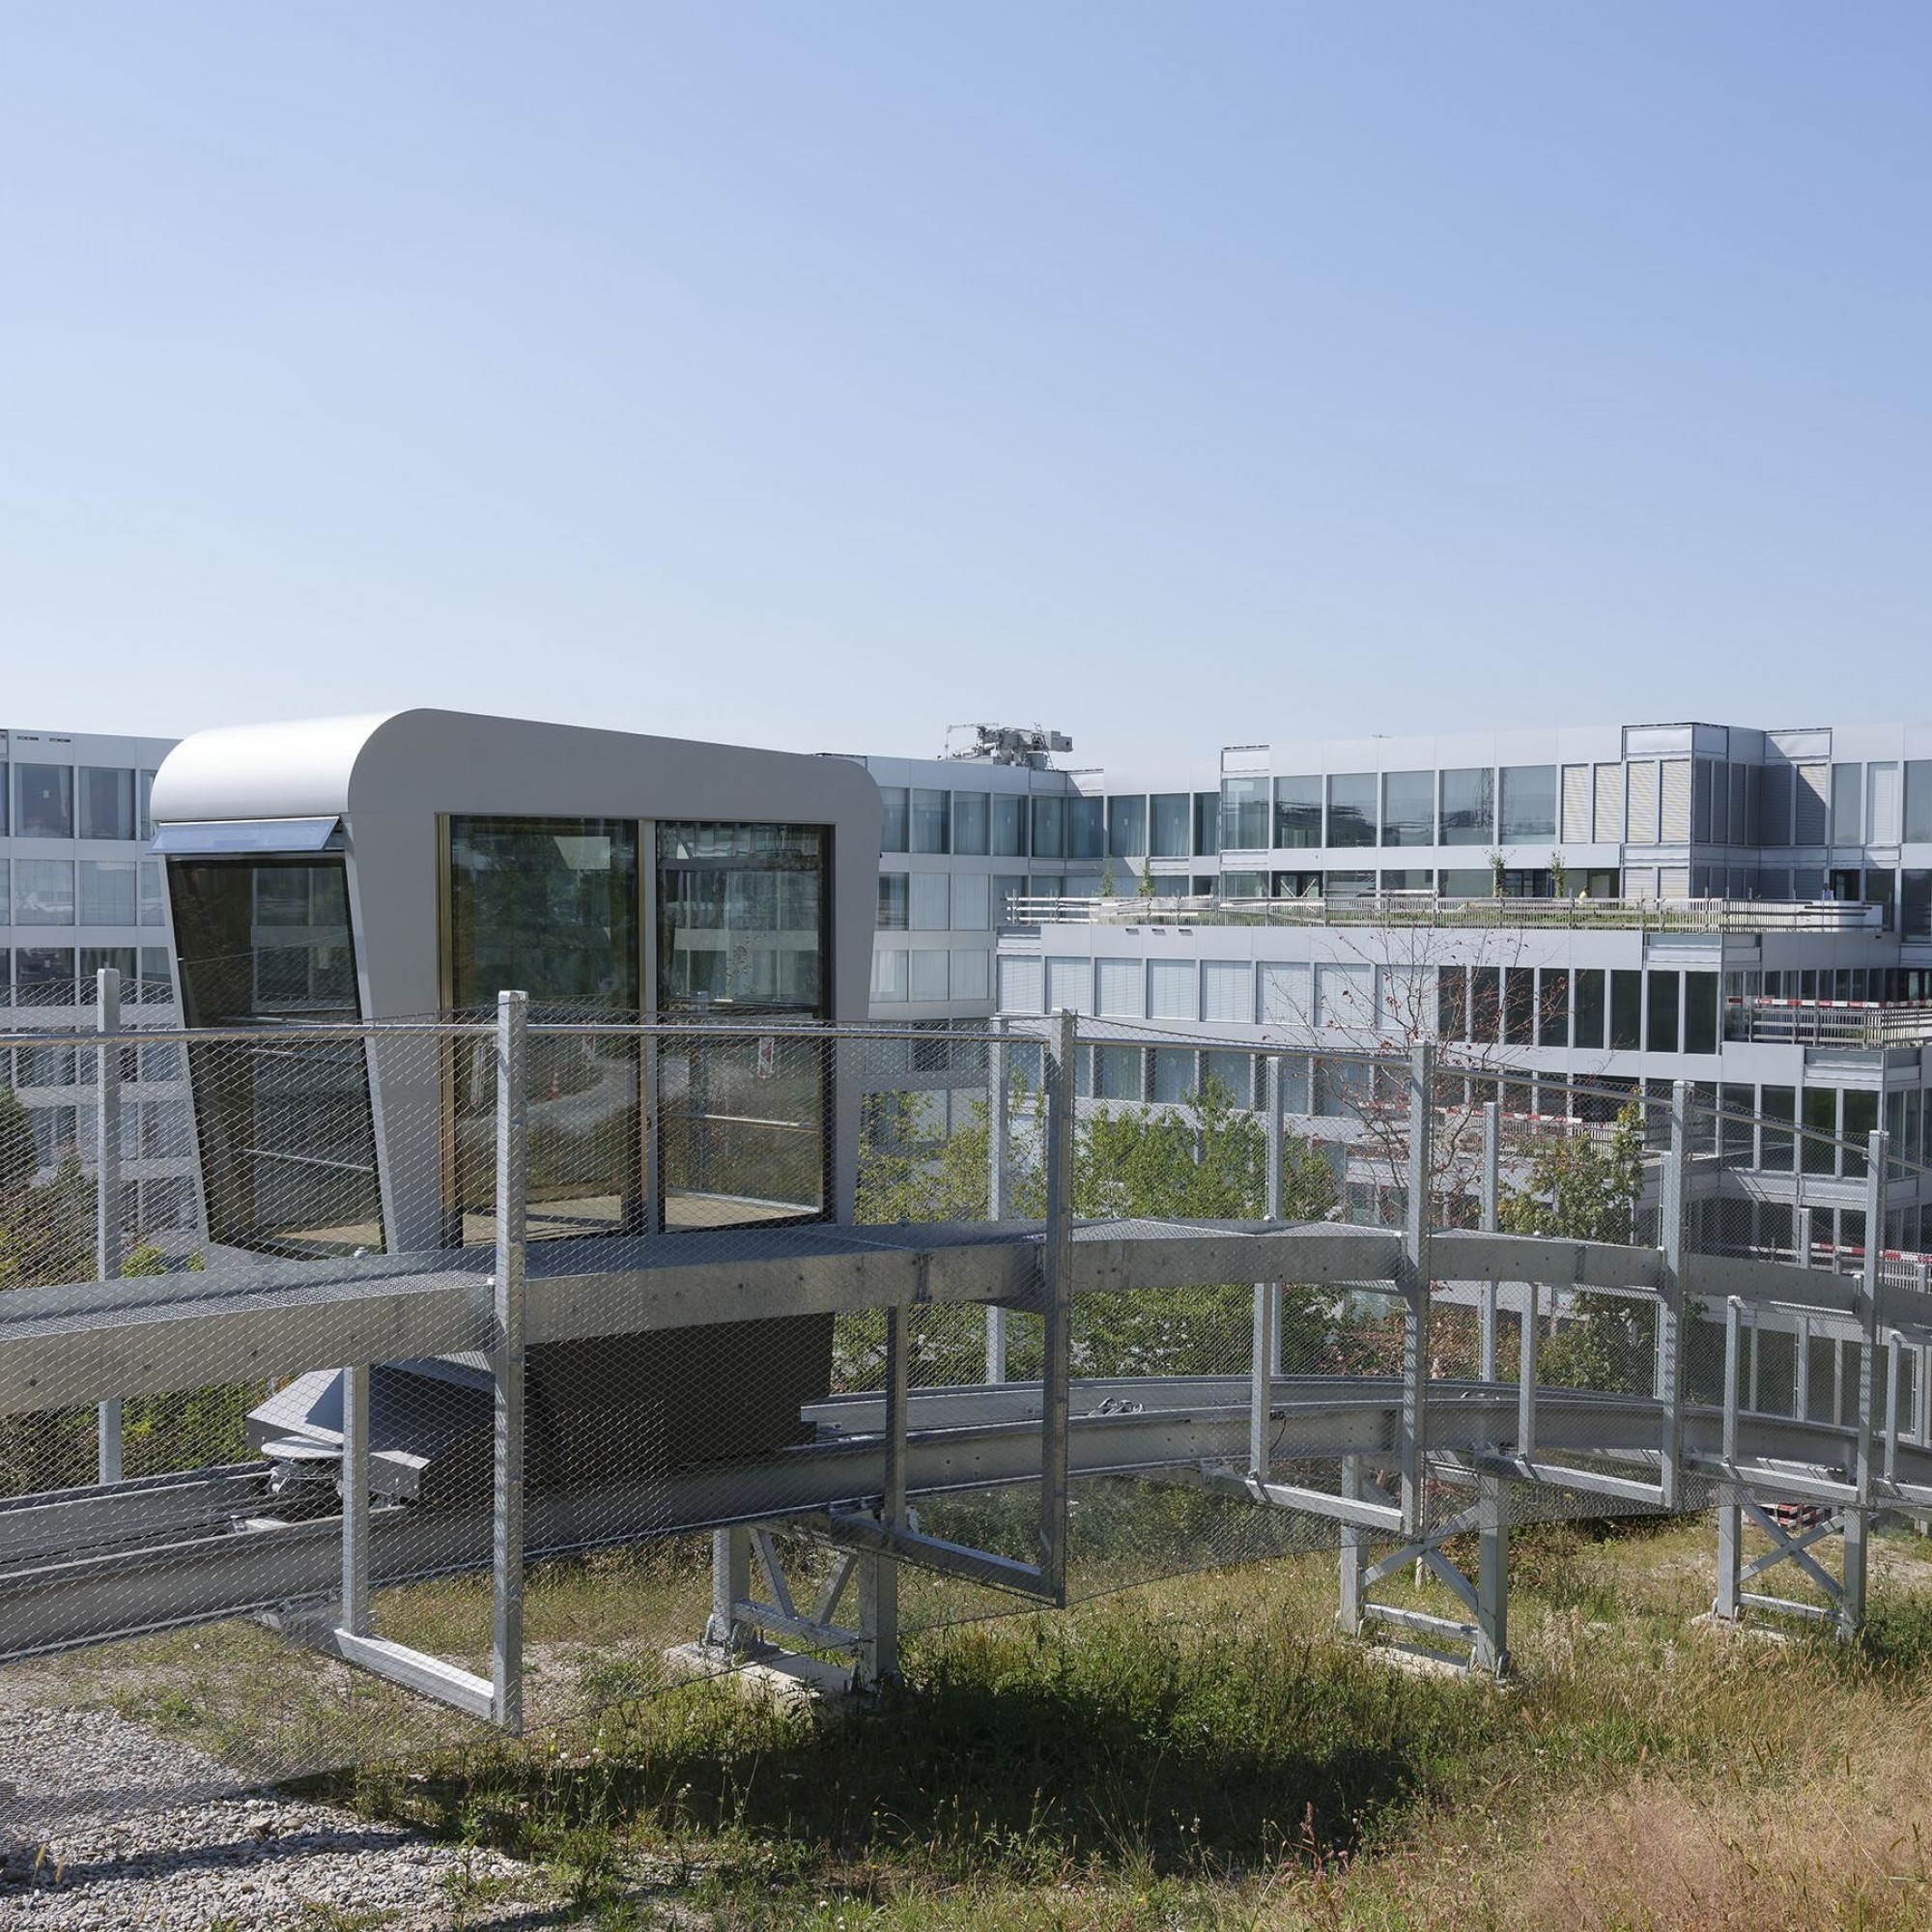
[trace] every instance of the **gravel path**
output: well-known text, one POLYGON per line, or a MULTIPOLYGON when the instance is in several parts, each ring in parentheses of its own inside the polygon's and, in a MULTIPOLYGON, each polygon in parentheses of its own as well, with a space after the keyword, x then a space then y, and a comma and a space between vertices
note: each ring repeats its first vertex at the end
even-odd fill
POLYGON ((270 1792, 245 1789, 214 1760, 108 1712, 17 1709, 0 1712, 0 1925, 62 1932, 284 1932, 383 1925, 399 1931, 557 1926, 571 1916, 547 1903, 531 1871, 499 1855, 440 1845, 413 1833, 270 1792))

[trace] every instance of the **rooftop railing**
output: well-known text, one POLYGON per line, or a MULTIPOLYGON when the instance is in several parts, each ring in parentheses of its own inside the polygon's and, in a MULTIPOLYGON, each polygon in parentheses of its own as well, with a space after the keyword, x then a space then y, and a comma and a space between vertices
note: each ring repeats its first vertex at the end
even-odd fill
POLYGON ((1725 1039, 1768 1043, 1874 1048, 1891 1045, 1918 1045, 1932 1037, 1932 1002, 1889 1003, 1756 998, 1731 1000, 1725 1007, 1725 1039))
POLYGON ((1393 892, 1352 895, 1234 899, 1215 896, 1010 897, 1005 923, 1021 925, 1110 924, 1335 926, 1536 927, 1712 933, 1778 931, 1814 933, 1877 932, 1883 930, 1883 907, 1860 902, 1707 899, 1490 897, 1455 898, 1429 892, 1393 892))

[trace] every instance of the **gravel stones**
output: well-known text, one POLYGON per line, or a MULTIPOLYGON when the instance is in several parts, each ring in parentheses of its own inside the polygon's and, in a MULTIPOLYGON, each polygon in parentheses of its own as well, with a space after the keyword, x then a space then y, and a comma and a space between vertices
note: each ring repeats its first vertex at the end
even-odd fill
POLYGON ((246 1932, 384 1926, 397 1929, 533 1927, 560 1922, 529 1870, 495 1853, 441 1845, 399 1827, 362 1820, 328 1806, 245 1787, 213 1758, 105 1711, 17 1709, 0 1713, 0 1927, 41 1928, 41 1932, 246 1932))

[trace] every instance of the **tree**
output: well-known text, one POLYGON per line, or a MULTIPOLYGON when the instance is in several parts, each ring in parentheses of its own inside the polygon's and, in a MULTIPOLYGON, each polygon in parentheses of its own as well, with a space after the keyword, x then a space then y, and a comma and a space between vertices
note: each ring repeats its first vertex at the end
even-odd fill
POLYGON ((1154 878, 1151 869, 1151 860, 1144 860, 1136 881, 1136 898, 1146 902, 1152 902, 1157 896, 1154 878))
MULTIPOLYGON (((1636 1201, 1642 1186, 1643 1104, 1633 1093, 1605 1136, 1579 1131, 1542 1145, 1531 1157, 1523 1186, 1504 1190, 1497 1220, 1504 1232, 1625 1244, 1633 1238, 1636 1201)), ((1540 1366, 1540 1378, 1564 1385, 1640 1393, 1649 1387, 1648 1365, 1656 1332, 1653 1306, 1611 1294, 1584 1292, 1575 1297, 1576 1320, 1550 1338, 1540 1366)))
POLYGON ((39 1163, 38 1150, 27 1111, 11 1087, 0 1086, 0 1200, 30 1184, 39 1163))
POLYGON ((1110 853, 1104 860, 1098 885, 1098 895, 1103 898, 1111 898, 1116 895, 1117 880, 1113 858, 1110 853))

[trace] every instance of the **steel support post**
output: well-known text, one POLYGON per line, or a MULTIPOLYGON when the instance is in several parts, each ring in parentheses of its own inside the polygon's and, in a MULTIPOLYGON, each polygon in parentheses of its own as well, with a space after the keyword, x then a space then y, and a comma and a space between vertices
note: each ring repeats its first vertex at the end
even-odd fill
POLYGON ((1877 1470, 1875 1450, 1878 1316, 1886 1171, 1889 1157, 1889 1135, 1882 1128, 1868 1135, 1864 1209, 1864 1249, 1859 1295, 1860 1336, 1852 1476, 1858 1501, 1843 1513, 1843 1590, 1840 1602, 1840 1634, 1850 1639, 1860 1631, 1865 1615, 1869 1542, 1877 1470))
POLYGON ((1885 1379, 1885 1440, 1883 1462, 1884 1478, 1889 1486, 1896 1481, 1898 1444, 1901 1427, 1901 1381, 1903 1362, 1903 1336, 1894 1328, 1889 1334, 1887 1342, 1885 1379))
MULTIPOLYGON (((1008 1218, 1011 1211, 1009 1179, 1010 1124, 1010 1101, 1006 1020, 996 1015, 990 1023, 993 1037, 988 1045, 987 1121, 988 1124, 988 1221, 997 1224, 1008 1218)), ((985 1311, 985 1380, 992 1385, 1004 1384, 1008 1378, 1009 1313, 1004 1307, 989 1304, 985 1311)))
POLYGON ((1735 1622, 1740 1613, 1740 1602, 1743 1513, 1732 1473, 1738 1454, 1742 1300, 1735 1296, 1727 1298, 1725 1323, 1724 1396, 1722 1418, 1721 1453, 1726 1468, 1726 1487, 1718 1506, 1717 1591, 1713 1607, 1715 1616, 1735 1622))
POLYGON ((1066 1584, 1070 1347, 1073 1222, 1072 1196, 1074 1155, 1076 1016, 1064 1009, 1052 1018, 1046 1065, 1046 1210, 1042 1260, 1044 1293, 1041 1470, 1038 1533, 1039 1568, 1046 1592, 1056 1604, 1065 1604, 1066 1584))
MULTIPOLYGON (((1488 1234, 1497 1232, 1500 1201, 1500 1104, 1495 1101, 1484 1102, 1481 1180, 1481 1229, 1488 1234)), ((1479 1350, 1479 1379, 1489 1384, 1496 1379, 1497 1346, 1498 1282, 1493 1277, 1483 1284, 1479 1350)))
POLYGON ((1416 1044, 1410 1056, 1407 1183, 1403 1238, 1403 1288, 1406 1301, 1404 1338, 1400 1435, 1401 1463, 1400 1504, 1404 1533, 1412 1540, 1423 1536, 1426 1506, 1428 1384, 1431 1365, 1430 1194, 1432 1176, 1431 1148, 1434 1091, 1434 1048, 1427 1041, 1416 1044))
MULTIPOLYGON (((887 1306, 883 1396, 884 1485, 880 1499, 879 1520, 888 1529, 902 1530, 907 1526, 906 1481, 906 1442, 908 1385, 907 1310, 900 1304, 887 1306)), ((899 1566, 895 1557, 869 1551, 859 1558, 859 1621, 858 1682, 872 1686, 898 1680, 899 1566)))
POLYGON ((1810 1377, 1810 1321, 1807 1315, 1802 1313, 1798 1316, 1794 1346, 1794 1418, 1808 1421, 1810 1409, 1809 1392, 1810 1377))
POLYGON ((370 1368, 364 1363, 342 1370, 342 1453, 340 1470, 342 1516, 342 1581, 341 1627, 353 1635, 368 1635, 370 1613, 370 1499, 369 1456, 370 1368))
POLYGON ((1537 1409, 1539 1335, 1538 1284, 1526 1280, 1522 1285, 1518 1389, 1517 1452, 1523 1458, 1534 1457, 1537 1447, 1537 1409))
MULTIPOLYGON (((1273 1377, 1281 1372, 1281 1284, 1258 1281, 1254 1286, 1251 1381, 1250 1473, 1261 1482, 1269 1480, 1273 1377)), ((1283 1082, 1280 1056, 1270 1056, 1265 1063, 1264 1121, 1266 1128, 1264 1212, 1268 1223, 1279 1225, 1284 1218, 1283 1082)))
POLYGON ((1665 1511, 1680 1507, 1684 1436, 1683 1395, 1683 1331, 1685 1308, 1685 1258, 1688 1210, 1690 1092, 1689 1082, 1677 1081, 1672 1084, 1668 1143, 1661 1187, 1661 1240, 1662 1254, 1655 1378, 1662 1417, 1660 1490, 1665 1511))
POLYGON ((705 1635, 708 1644, 734 1657, 744 1649, 748 1634, 738 1620, 737 1605, 751 1596, 752 1530, 741 1525, 712 1531, 712 1608, 705 1635))
POLYGON ((527 1153, 527 996, 519 990, 499 993, 497 1049, 496 1203, 493 1344, 489 1355, 494 1393, 493 1592, 493 1719, 514 1735, 523 1729, 523 1651, 525 1536, 524 1452, 525 1396, 525 1293, 527 1153))
MULTIPOLYGON (((1344 1520, 1340 1525, 1340 1565, 1338 1624, 1347 1635, 1360 1635, 1363 1625, 1363 1577, 1367 1563, 1369 1531, 1361 1525, 1344 1520)), ((1363 1459, 1358 1455, 1346 1455, 1341 1462, 1341 1495, 1350 1501, 1361 1501, 1363 1489, 1363 1459)))
MULTIPOLYGON (((96 981, 97 1026, 103 1041, 97 1049, 97 1264, 99 1279, 106 1282, 120 1277, 125 1257, 121 1211, 121 1134, 122 1099, 120 1080, 121 976, 116 968, 99 968, 96 981)), ((121 1398, 112 1396, 98 1404, 98 1479, 103 1486, 121 1481, 123 1463, 123 1417, 121 1398)))
POLYGON ((1508 1486, 1502 1475, 1484 1469, 1477 1476, 1479 1555, 1477 1584, 1477 1634, 1472 1661, 1473 1668, 1500 1677, 1508 1670, 1508 1486))

